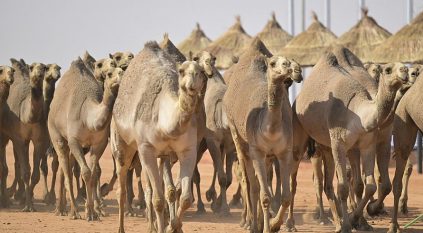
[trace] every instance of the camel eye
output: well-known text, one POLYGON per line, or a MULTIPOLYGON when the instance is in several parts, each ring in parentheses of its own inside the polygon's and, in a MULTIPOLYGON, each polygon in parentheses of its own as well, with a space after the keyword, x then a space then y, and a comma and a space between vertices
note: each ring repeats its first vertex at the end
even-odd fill
POLYGON ((3 74, 3 69, 0 69, 0 74, 3 74))
POLYGON ((102 68, 103 64, 101 63, 99 63, 95 66, 98 68, 102 68))
POLYGON ((134 57, 131 53, 128 57, 128 58, 132 59, 134 57))

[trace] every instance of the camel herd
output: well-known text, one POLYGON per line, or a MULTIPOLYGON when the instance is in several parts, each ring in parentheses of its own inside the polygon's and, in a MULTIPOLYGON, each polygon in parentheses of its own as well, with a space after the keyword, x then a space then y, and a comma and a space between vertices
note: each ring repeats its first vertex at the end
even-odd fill
POLYGON ((117 198, 119 206, 119 232, 124 232, 124 216, 133 214, 133 181, 134 171, 138 182, 138 206, 145 210, 148 221, 148 232, 182 232, 183 215, 193 202, 192 184, 196 185, 197 212, 205 212, 200 189, 200 172, 197 165, 206 149, 213 159, 214 173, 213 181, 206 195, 213 212, 225 215, 230 212, 230 206, 242 203, 241 227, 254 232, 277 232, 284 223, 287 231, 295 231, 294 206, 299 164, 305 155, 312 160, 320 222, 327 221, 322 199, 323 190, 328 199, 336 232, 349 232, 353 229, 373 230, 363 215, 365 211, 372 216, 385 213, 383 200, 392 191, 387 167, 391 156, 391 136, 393 135, 396 170, 393 182, 394 206, 389 232, 400 232, 397 217, 398 210, 407 211, 407 196, 402 184, 408 182, 409 172, 403 177, 404 170, 412 165, 407 161, 415 141, 417 130, 423 128, 423 118, 420 113, 423 83, 418 77, 421 68, 418 64, 409 67, 401 63, 382 64, 363 63, 347 48, 336 46, 328 49, 311 71, 293 105, 289 102, 288 88, 294 82, 303 82, 301 64, 287 57, 273 55, 259 39, 255 38, 223 76, 215 66, 216 58, 209 52, 203 51, 186 58, 166 36, 162 43, 148 42, 136 56, 128 52, 118 52, 98 61, 87 53, 74 61, 62 76, 59 65, 35 63, 29 65, 23 60, 11 59, 11 66, 0 66, 0 205, 8 208, 12 196, 21 203, 25 212, 34 211, 33 202, 34 187, 42 178, 44 202, 56 205, 56 215, 68 215, 73 219, 82 218, 77 209, 77 200, 85 200, 85 217, 89 222, 106 215, 102 198, 109 193, 117 181, 117 198), (114 173, 109 183, 100 185, 101 168, 99 162, 109 142, 114 160, 114 173), (9 188, 6 184, 8 173, 5 148, 9 141, 13 143, 15 163, 15 179, 9 188), (232 200, 228 203, 226 191, 232 181, 232 172, 237 177, 238 189, 232 200), (53 157, 51 187, 47 187, 48 157, 53 157), (29 142, 34 145, 32 174, 29 162, 29 142), (172 166, 179 162, 178 177, 173 177, 172 166), (218 195, 215 189, 216 179, 221 189, 218 195), (338 181, 336 190, 333 184, 335 173, 338 181), (70 201, 70 210, 67 209, 66 192, 70 201), (143 189, 141 174, 147 183, 143 189), (74 180, 78 193, 74 193, 74 180), (277 187, 273 188, 273 176, 277 187), (56 177, 59 181, 56 189, 56 177))

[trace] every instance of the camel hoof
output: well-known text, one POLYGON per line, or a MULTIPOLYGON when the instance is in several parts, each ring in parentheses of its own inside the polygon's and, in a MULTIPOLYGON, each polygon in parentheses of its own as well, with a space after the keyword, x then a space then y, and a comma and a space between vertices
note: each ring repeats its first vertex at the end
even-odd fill
POLYGON ((373 231, 373 227, 369 224, 363 216, 361 216, 358 221, 358 226, 357 224, 354 228, 360 231, 373 231))
POLYGON ((245 224, 246 224, 246 220, 243 218, 242 218, 239 224, 240 227, 243 228, 244 228, 245 224))
MULTIPOLYGON (((297 232, 297 230, 295 226, 295 222, 294 219, 292 219, 288 218, 286 221, 285 227, 286 231, 291 232, 297 232)), ((272 228, 273 230, 273 227, 272 228)))
POLYGON ((408 210, 407 202, 408 200, 404 198, 405 199, 400 199, 399 206, 399 208, 402 214, 407 215, 409 211, 408 210))
POLYGON ((128 210, 126 211, 125 212, 125 216, 130 217, 136 217, 139 215, 135 213, 134 210, 128 210))
POLYGON ((388 229, 387 233, 401 233, 401 231, 398 223, 397 222, 395 223, 391 223, 390 226, 389 231, 388 229))
POLYGON ((377 216, 382 215, 387 212, 386 211, 384 208, 384 204, 382 202, 379 206, 377 200, 378 199, 371 201, 367 206, 366 208, 367 212, 370 216, 377 216))
POLYGON ((205 204, 200 203, 198 204, 197 205, 197 210, 196 214, 199 215, 205 214, 206 212, 204 205, 205 204))
POLYGON ((215 190, 216 189, 209 189, 206 193, 206 198, 208 202, 212 202, 211 201, 216 199, 217 195, 217 194, 215 190))
POLYGON ((68 215, 66 210, 59 207, 55 207, 57 208, 52 212, 57 216, 66 216, 68 215))
POLYGON ((118 233, 125 233, 124 229, 123 228, 119 228, 118 233))
POLYGON ((146 204, 145 200, 141 197, 140 196, 136 202, 135 200, 135 205, 138 209, 143 210, 147 209, 146 208, 146 204))
POLYGON ((8 195, 2 195, 0 198, 0 207, 5 208, 6 208, 10 207, 11 203, 11 202, 8 195))
POLYGON ((14 200, 19 202, 20 204, 24 204, 25 200, 24 195, 24 191, 19 191, 18 189, 18 191, 14 193, 14 200))
POLYGON ((233 198, 230 202, 229 204, 230 208, 237 209, 243 208, 242 207, 242 205, 240 199, 236 198, 233 198))
POLYGON ((30 206, 29 205, 25 206, 22 210, 22 212, 36 212, 36 210, 32 207, 34 206, 30 206))
POLYGON ((228 205, 226 204, 227 205, 222 205, 219 212, 218 211, 219 216, 223 217, 227 217, 231 215, 230 213, 230 209, 228 205))
POLYGON ((106 183, 102 185, 100 189, 101 197, 106 197, 109 193, 111 191, 109 187, 109 185, 110 184, 106 183))
POLYGON ((56 201, 56 196, 54 192, 48 192, 45 196, 43 201, 44 201, 45 204, 50 205, 54 205, 56 201))
POLYGON ((72 212, 71 210, 70 219, 74 220, 81 219, 82 219, 81 215, 77 212, 79 211, 74 210, 72 212))

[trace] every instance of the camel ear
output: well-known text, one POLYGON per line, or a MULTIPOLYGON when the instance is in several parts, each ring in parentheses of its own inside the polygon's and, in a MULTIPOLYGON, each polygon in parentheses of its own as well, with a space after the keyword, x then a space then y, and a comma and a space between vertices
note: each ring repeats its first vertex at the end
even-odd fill
POLYGON ((113 59, 113 55, 109 53, 109 58, 112 59, 113 59))
POLYGON ((385 66, 383 70, 383 73, 388 75, 392 73, 392 65, 389 64, 385 66))

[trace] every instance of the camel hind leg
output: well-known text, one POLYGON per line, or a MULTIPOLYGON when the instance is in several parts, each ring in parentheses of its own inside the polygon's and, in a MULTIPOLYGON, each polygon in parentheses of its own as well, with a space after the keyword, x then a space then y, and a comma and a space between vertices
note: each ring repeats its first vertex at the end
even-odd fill
POLYGON ((408 198, 408 189, 409 179, 412 173, 413 167, 413 165, 410 159, 410 157, 407 161, 406 167, 405 170, 402 181, 403 185, 403 186, 400 199, 400 206, 399 206, 401 213, 406 214, 408 214, 408 208, 407 204, 408 198))

